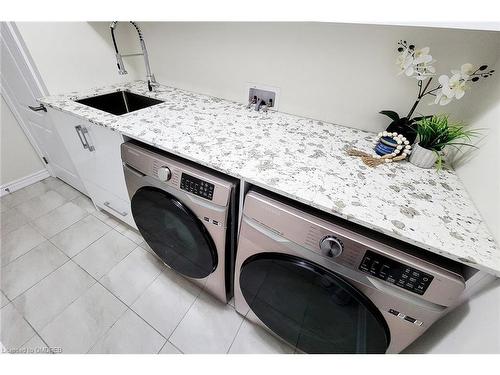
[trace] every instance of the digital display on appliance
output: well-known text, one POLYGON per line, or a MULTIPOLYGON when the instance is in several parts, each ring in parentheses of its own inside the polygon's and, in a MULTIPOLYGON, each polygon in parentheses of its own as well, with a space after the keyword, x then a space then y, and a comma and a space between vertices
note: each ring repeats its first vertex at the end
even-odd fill
POLYGON ((359 267, 359 270, 402 288, 418 294, 423 295, 432 281, 434 277, 424 272, 374 252, 367 250, 359 267))
POLYGON ((185 173, 182 173, 180 187, 181 189, 189 192, 206 199, 211 200, 213 199, 214 185, 208 182, 202 180, 196 177, 194 177, 185 173))

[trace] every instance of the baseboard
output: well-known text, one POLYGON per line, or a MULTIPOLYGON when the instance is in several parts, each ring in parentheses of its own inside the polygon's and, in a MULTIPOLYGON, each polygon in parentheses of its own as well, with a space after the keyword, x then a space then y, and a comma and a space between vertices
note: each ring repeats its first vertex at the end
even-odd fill
POLYGON ((45 169, 43 169, 27 176, 21 178, 0 186, 0 196, 3 196, 25 187, 33 184, 46 178, 50 176, 49 172, 45 169))

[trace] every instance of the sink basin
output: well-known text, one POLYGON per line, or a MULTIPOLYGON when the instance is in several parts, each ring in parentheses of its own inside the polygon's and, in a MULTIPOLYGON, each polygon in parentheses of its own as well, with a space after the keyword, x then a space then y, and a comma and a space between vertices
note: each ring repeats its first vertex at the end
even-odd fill
POLYGON ((97 96, 76 100, 76 102, 95 108, 114 115, 121 115, 159 104, 164 102, 163 101, 148 97, 132 93, 128 91, 118 91, 97 96))

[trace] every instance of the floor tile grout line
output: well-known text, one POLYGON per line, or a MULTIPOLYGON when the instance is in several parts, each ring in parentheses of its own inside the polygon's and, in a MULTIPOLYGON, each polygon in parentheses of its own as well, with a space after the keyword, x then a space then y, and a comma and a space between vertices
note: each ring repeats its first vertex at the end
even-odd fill
MULTIPOLYGON (((51 177, 48 177, 44 179, 31 184, 13 192, 11 192, 5 196, 7 196, 18 192, 25 191, 29 188, 39 183, 44 184, 44 182, 43 181, 51 177)), ((30 200, 39 196, 51 190, 58 192, 52 187, 48 187, 47 185, 48 190, 45 191, 34 195, 33 196, 28 198, 28 200, 30 200)), ((22 204, 27 201, 23 200, 22 202, 12 205, 4 203, 9 209, 15 208, 21 204, 22 204)), ((59 179, 58 180, 62 183, 58 186, 61 186, 62 184, 66 183, 59 179)))
POLYGON ((5 294, 1 288, 0 287, 0 292, 3 294, 6 299, 7 299, 8 303, 6 304, 1 308, 0 309, 2 309, 8 305, 10 303, 12 303, 12 299, 11 301, 10 298, 5 294))
MULTIPOLYGON (((41 331, 51 323, 58 317, 68 308, 75 302, 80 298, 92 287, 97 283, 97 280, 90 275, 94 280, 95 282, 91 285, 80 295, 78 297, 74 299, 62 310, 46 323, 39 331, 33 328, 42 339, 41 331)), ((70 259, 67 259, 69 260, 62 265, 58 268, 58 269, 70 262, 74 263, 76 265, 81 268, 78 264, 70 259)), ((28 319, 22 314, 18 310, 13 302, 12 302, 18 313, 23 316, 24 319, 28 321, 28 319)), ((17 298, 26 292, 30 289, 36 286, 39 283, 37 283, 18 296, 15 298, 17 298)), ((57 269, 52 272, 52 273, 56 271, 57 271, 57 269)), ((43 279, 39 281, 40 283, 43 279)), ((46 276, 48 277, 50 274, 46 276)))
POLYGON ((40 197, 52 191, 53 192, 57 194, 64 199, 64 202, 56 207, 53 208, 39 216, 33 218, 29 217, 23 213, 21 212, 23 215, 29 219, 29 221, 34 221, 46 215, 65 204, 71 201, 65 197, 55 190, 50 189, 45 192, 33 197, 22 203, 16 206, 17 207, 28 202, 40 197))
POLYGON ((160 353, 168 342, 168 340, 167 338, 164 344, 163 344, 161 348, 160 348, 156 354, 160 354, 160 353))
POLYGON ((190 305, 189 307, 184 314, 175 327, 172 331, 168 338, 167 338, 169 342, 171 342, 170 339, 177 329, 183 320, 184 320, 188 313, 194 305, 195 303, 200 297, 203 291, 204 290, 200 288, 199 292, 196 297, 190 305))
MULTIPOLYGON (((46 323, 40 330, 40 332, 36 330, 35 330, 42 340, 42 341, 46 342, 43 338, 41 331, 42 331, 60 316, 71 306, 90 290, 93 286, 95 286, 98 282, 93 278, 94 279, 94 283, 87 288, 83 293, 76 298, 74 299, 62 310, 46 323)), ((74 262, 73 262, 73 263, 77 264, 74 262)))
POLYGON ((178 350, 180 350, 178 351, 182 354, 185 354, 182 350, 175 345, 169 340, 166 341, 172 345, 172 346, 178 350))
POLYGON ((143 251, 147 251, 143 249, 138 245, 134 243, 136 246, 125 256, 114 265, 113 266, 112 268, 108 270, 106 274, 102 275, 98 280, 99 281, 103 279, 106 276, 121 263, 131 255, 137 248, 141 248, 143 251))
POLYGON ((134 310, 133 305, 146 291, 156 280, 160 277, 164 270, 162 270, 154 279, 152 282, 147 285, 147 286, 139 296, 135 299, 129 305, 123 301, 110 290, 108 288, 98 281, 99 285, 100 284, 114 296, 122 302, 129 309, 142 320, 149 326, 164 338, 167 340, 169 339, 166 337, 160 332, 141 316, 138 312, 134 310))
MULTIPOLYGON (((34 284, 19 294, 14 298, 10 301, 12 302, 19 297, 36 286, 45 279, 58 270, 72 259, 66 256, 66 254, 62 253, 68 258, 66 261, 43 277, 38 281, 34 284)), ((58 251, 60 251, 59 248, 58 251)), ((7 296, 5 293, 4 294, 7 296)))
MULTIPOLYGON (((44 343, 51 353, 52 353, 51 347, 48 344, 37 330, 31 324, 25 316, 23 315, 16 309, 16 311, 20 314, 23 319, 31 328, 35 333, 31 338, 21 345, 21 346, 24 345, 34 337, 35 335, 39 337, 42 342, 44 343)), ((15 309, 15 306, 14 307, 15 309)))
MULTIPOLYGON (((139 317, 149 326, 153 329, 164 338, 167 339, 164 335, 160 333, 157 329, 150 324, 139 314, 131 307, 144 293, 155 280, 163 273, 165 266, 163 265, 162 271, 155 277, 151 283, 149 283, 142 293, 135 299, 129 304, 124 301, 111 290, 106 287, 100 280, 110 272, 114 268, 125 259, 134 251, 141 246, 137 246, 117 264, 113 267, 104 275, 101 278, 97 279, 77 263, 73 261, 77 265, 88 274, 100 285, 114 297, 117 299, 135 314, 139 317)), ((141 248, 143 251, 147 252, 147 251, 141 248)))
POLYGON ((226 352, 226 354, 230 354, 229 353, 235 341, 237 336, 240 331, 242 326, 246 319, 244 318, 246 317, 242 317, 242 319, 238 328, 233 338, 229 347, 226 352))
POLYGON ((71 262, 74 264, 94 280, 94 281, 83 293, 73 300, 60 312, 55 316, 46 324, 43 326, 42 330, 55 320, 58 317, 63 313, 72 305, 78 300, 94 286, 99 283, 100 284, 97 279, 96 279, 82 267, 72 259, 69 259, 69 262, 71 262))
MULTIPOLYGON (((139 246, 145 241, 141 234, 127 224, 125 223, 119 223, 118 225, 112 228, 114 230, 123 236, 127 238, 131 241, 135 243, 135 244, 139 246), (124 230, 130 230, 130 229, 138 233, 138 235, 140 235, 143 240, 140 244, 137 244, 135 241, 128 237, 123 233, 117 230, 116 228, 122 224, 127 226, 128 227, 124 230)), ((148 251, 145 249, 144 249, 144 250, 148 251)))
MULTIPOLYGON (((48 241, 50 240, 46 239, 42 234, 43 240, 43 241, 35 245, 24 253, 20 255, 6 263, 1 262, 0 267, 1 268, 10 264, 18 259, 28 253, 32 250, 40 245, 44 242, 48 241)), ((20 229, 25 225, 29 225, 29 223, 26 223, 26 224, 17 229, 20 229)), ((1 249, 1 239, 0 241, 0 251, 1 249)), ((37 230, 35 229, 34 229, 35 231, 37 230)), ((11 233, 15 231, 10 232, 11 233)))
MULTIPOLYGON (((76 222, 62 229, 56 233, 51 236, 48 237, 43 233, 39 229, 34 222, 45 216, 49 215, 50 214, 54 211, 68 203, 73 202, 73 200, 78 198, 80 197, 75 197, 75 198, 71 200, 67 200, 66 202, 59 206, 51 210, 37 218, 32 219, 28 218, 27 217, 28 221, 27 224, 29 224, 43 236, 48 240, 63 231, 67 229, 73 225, 77 223, 76 222)), ((81 208, 78 205, 74 204, 88 215, 85 216, 79 220, 77 222, 83 219, 89 215, 91 214, 87 211, 81 208)))
MULTIPOLYGON (((29 222, 30 220, 16 208, 13 208, 6 211, 7 212, 11 210, 16 210, 20 216, 21 215, 24 219, 26 219, 25 223, 20 226, 22 226, 29 222)), ((15 228, 17 229, 7 231, 6 233, 4 229, 1 230, 2 234, 2 235, 6 235, 20 228, 15 228)), ((0 221, 0 225, 2 224, 0 221)), ((3 226, 2 227, 3 229, 3 226)))
MULTIPOLYGON (((33 224, 34 228, 38 230, 43 236, 49 240, 51 238, 75 224, 79 221, 85 218, 90 215, 85 210, 81 209, 85 214, 85 216, 84 216, 75 222, 61 229, 47 238, 47 236, 43 233, 41 232, 39 228, 37 228, 35 223, 33 222, 35 221, 29 222, 33 224)), ((63 206, 61 206, 48 213, 47 215, 54 211, 63 206)), ((45 216, 47 216, 45 215, 41 217, 37 219, 35 220, 37 220, 45 216)), ((69 203, 71 202, 68 202, 65 204, 69 203)))
MULTIPOLYGON (((126 307, 125 311, 106 331, 103 336, 98 337, 100 338, 92 345, 95 345, 99 339, 103 338, 116 323, 125 313, 125 312, 129 310, 131 311, 136 315, 163 338, 167 340, 168 342, 168 338, 167 338, 160 332, 148 322, 129 305, 119 297, 116 295, 98 280, 95 282, 101 286, 114 297, 126 307)), ((134 301, 135 302, 139 297, 134 301)))
MULTIPOLYGON (((105 274, 98 279, 99 282, 106 276, 121 263, 133 253, 137 248, 141 248, 143 251, 147 252, 147 251, 143 249, 138 245, 132 250, 132 251, 123 258, 116 264, 105 274)), ((161 264, 162 268, 163 268, 160 273, 156 276, 155 277, 152 282, 148 284, 144 291, 163 273, 165 265, 161 264)), ((142 295, 141 293, 133 302, 130 303, 132 304, 142 295)))
MULTIPOLYGON (((51 243, 71 259, 75 258, 78 255, 106 235, 110 232, 113 228, 101 221, 99 221, 110 228, 110 229, 103 234, 77 253, 74 255, 70 257, 70 256, 66 254, 64 250, 59 248, 59 246, 51 241, 54 237, 61 233, 65 230, 69 229, 83 220, 91 216, 95 218, 93 215, 89 214, 88 215, 78 221, 67 228, 57 233, 48 239, 51 243)), ((95 219, 99 220, 98 218, 95 219)))
MULTIPOLYGON (((35 230, 42 236, 44 240, 27 251, 9 262, 5 264, 1 263, 1 268, 2 268, 14 262, 20 258, 26 255, 39 246, 45 242, 50 242, 50 243, 52 242, 41 233, 38 232, 36 228, 32 228, 35 230)), ((30 222, 27 223, 22 226, 26 225, 30 225, 30 222)), ((57 249, 62 252, 58 247, 57 249)), ((15 231, 12 231, 8 233, 11 233, 15 231)), ((67 255, 64 253, 63 251, 64 255, 67 255)), ((18 228, 19 229, 22 227, 18 228)))
MULTIPOLYGON (((73 225, 77 223, 76 222, 62 229, 51 236, 48 236, 39 229, 34 222, 35 221, 49 214, 55 210, 53 210, 45 215, 44 215, 37 219, 29 221, 30 222, 26 223, 33 227, 36 231, 42 235, 45 239, 50 241, 50 237, 51 238, 63 231, 67 229, 73 225)), ((77 222, 83 219, 89 215, 87 213, 87 215, 83 217, 79 220, 77 222)), ((63 206, 59 206, 58 208, 59 208, 63 206)))
MULTIPOLYGON (((130 308, 128 305, 124 304, 126 307, 126 308, 122 314, 107 328, 103 334, 99 336, 93 344, 91 344, 90 348, 87 350, 85 354, 89 354, 89 353, 97 344, 100 340, 106 338, 109 332, 116 324, 125 314, 126 312, 130 310, 130 308)), ((122 302, 123 304, 123 301, 119 301, 122 302)))
POLYGON ((161 352, 166 345, 169 344, 175 348, 175 349, 179 351, 179 353, 174 353, 177 354, 186 354, 183 352, 176 346, 170 341, 167 339, 163 346, 161 348, 157 353, 157 354, 161 354, 161 352))
MULTIPOLYGON (((88 217, 94 215, 88 214, 76 222, 49 237, 42 233, 40 231, 33 222, 38 219, 31 220, 22 226, 27 225, 28 225, 44 238, 44 240, 23 254, 20 255, 14 259, 5 264, 1 263, 1 268, 10 264, 23 256, 27 254, 40 245, 44 242, 48 241, 66 256, 71 259, 78 255, 81 252, 86 249, 101 238, 108 233, 113 229, 107 224, 101 221, 105 225, 107 225, 110 229, 105 233, 90 244, 82 250, 73 256, 66 255, 66 252, 53 242, 52 241, 53 238, 62 232, 72 227, 88 217)), ((14 232, 14 231, 8 232, 7 234, 14 232)), ((15 230, 21 229, 21 227, 15 230)), ((99 220, 98 218, 95 219, 99 220)))
MULTIPOLYGON (((41 193, 37 194, 30 198, 16 205, 11 207, 11 208, 15 208, 17 209, 20 205, 39 197, 51 191, 55 192, 63 198, 64 198, 65 202, 57 207, 54 208, 36 218, 30 218, 25 215, 18 209, 19 212, 28 219, 29 223, 30 222, 34 221, 46 215, 65 204, 72 201, 74 199, 68 199, 62 195, 56 190, 50 187, 45 191, 41 193)), ((34 185, 35 184, 33 184, 19 190, 22 190, 34 185)))
MULTIPOLYGON (((59 251, 67 258, 66 261, 43 277, 34 284, 25 290, 23 291, 11 300, 12 301, 13 301, 23 294, 37 285, 43 280, 45 279, 64 265, 69 261, 71 260, 68 256, 61 251, 62 250, 56 249, 59 251)), ((31 250, 25 254, 23 256, 27 254, 33 250, 33 249, 31 250)), ((2 290, 7 297, 8 297, 5 292, 6 291, 2 290)))
MULTIPOLYGON (((151 328, 156 332, 164 339, 168 342, 168 338, 167 338, 160 332, 147 321, 138 313, 130 306, 128 306, 128 309, 138 317, 151 328)), ((164 344, 162 347, 163 348, 164 344)))

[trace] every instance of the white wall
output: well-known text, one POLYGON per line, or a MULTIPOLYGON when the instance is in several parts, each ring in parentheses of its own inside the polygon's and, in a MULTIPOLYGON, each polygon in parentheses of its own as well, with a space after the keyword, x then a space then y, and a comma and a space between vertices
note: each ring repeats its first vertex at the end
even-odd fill
POLYGON ((466 303, 460 306, 435 324, 419 339, 404 352, 408 353, 449 354, 500 354, 500 280, 499 278, 466 303))
POLYGON ((0 114, 1 118, 0 125, 0 185, 4 185, 11 182, 39 171, 45 168, 7 104, 2 96, 0 96, 0 114))
MULTIPOLYGON (((388 125, 388 119, 378 114, 381 109, 394 109, 406 115, 413 103, 416 92, 415 81, 397 75, 396 58, 396 43, 401 38, 415 42, 417 46, 430 46, 439 73, 449 73, 449 69, 458 67, 465 62, 494 64, 500 58, 500 32, 490 32, 411 27, 350 24, 316 23, 167 23, 141 23, 150 53, 152 69, 159 82, 186 89, 242 102, 247 99, 246 82, 263 83, 281 88, 280 111, 296 114, 358 128, 377 131, 388 125)), ((474 104, 481 96, 482 89, 479 85, 460 102, 444 107, 431 107, 424 103, 420 108, 421 112, 442 111, 456 113, 458 118, 470 121, 475 115, 474 104)))
POLYGON ((500 61, 494 69, 499 73, 494 81, 485 82, 485 95, 481 104, 482 114, 473 123, 473 128, 480 129, 483 136, 477 144, 480 149, 466 152, 461 159, 456 160, 455 167, 458 174, 496 239, 500 245, 500 128, 500 61))
MULTIPOLYGON (((470 195, 496 240, 500 245, 500 93, 499 76, 494 80, 486 81, 484 87, 484 95, 481 102, 476 104, 482 114, 473 122, 472 127, 480 129, 484 137, 477 142, 479 149, 466 152, 461 159, 457 159, 455 165, 457 173, 464 184, 470 195)), ((500 353, 500 281, 498 278, 494 283, 474 297, 467 303, 459 307, 437 324, 409 349, 410 352, 447 353, 500 353)), ((500 73, 500 62, 494 69, 500 73)))
MULTIPOLYGON (((25 42, 49 92, 53 94, 83 90, 88 88, 136 79, 135 71, 133 65, 127 64, 128 75, 119 76, 109 30, 109 23, 97 22, 15 22, 25 42)), ((136 51, 140 50, 138 43, 132 37, 133 27, 124 27, 120 23, 117 35, 117 44, 126 52, 132 48, 136 51)))

